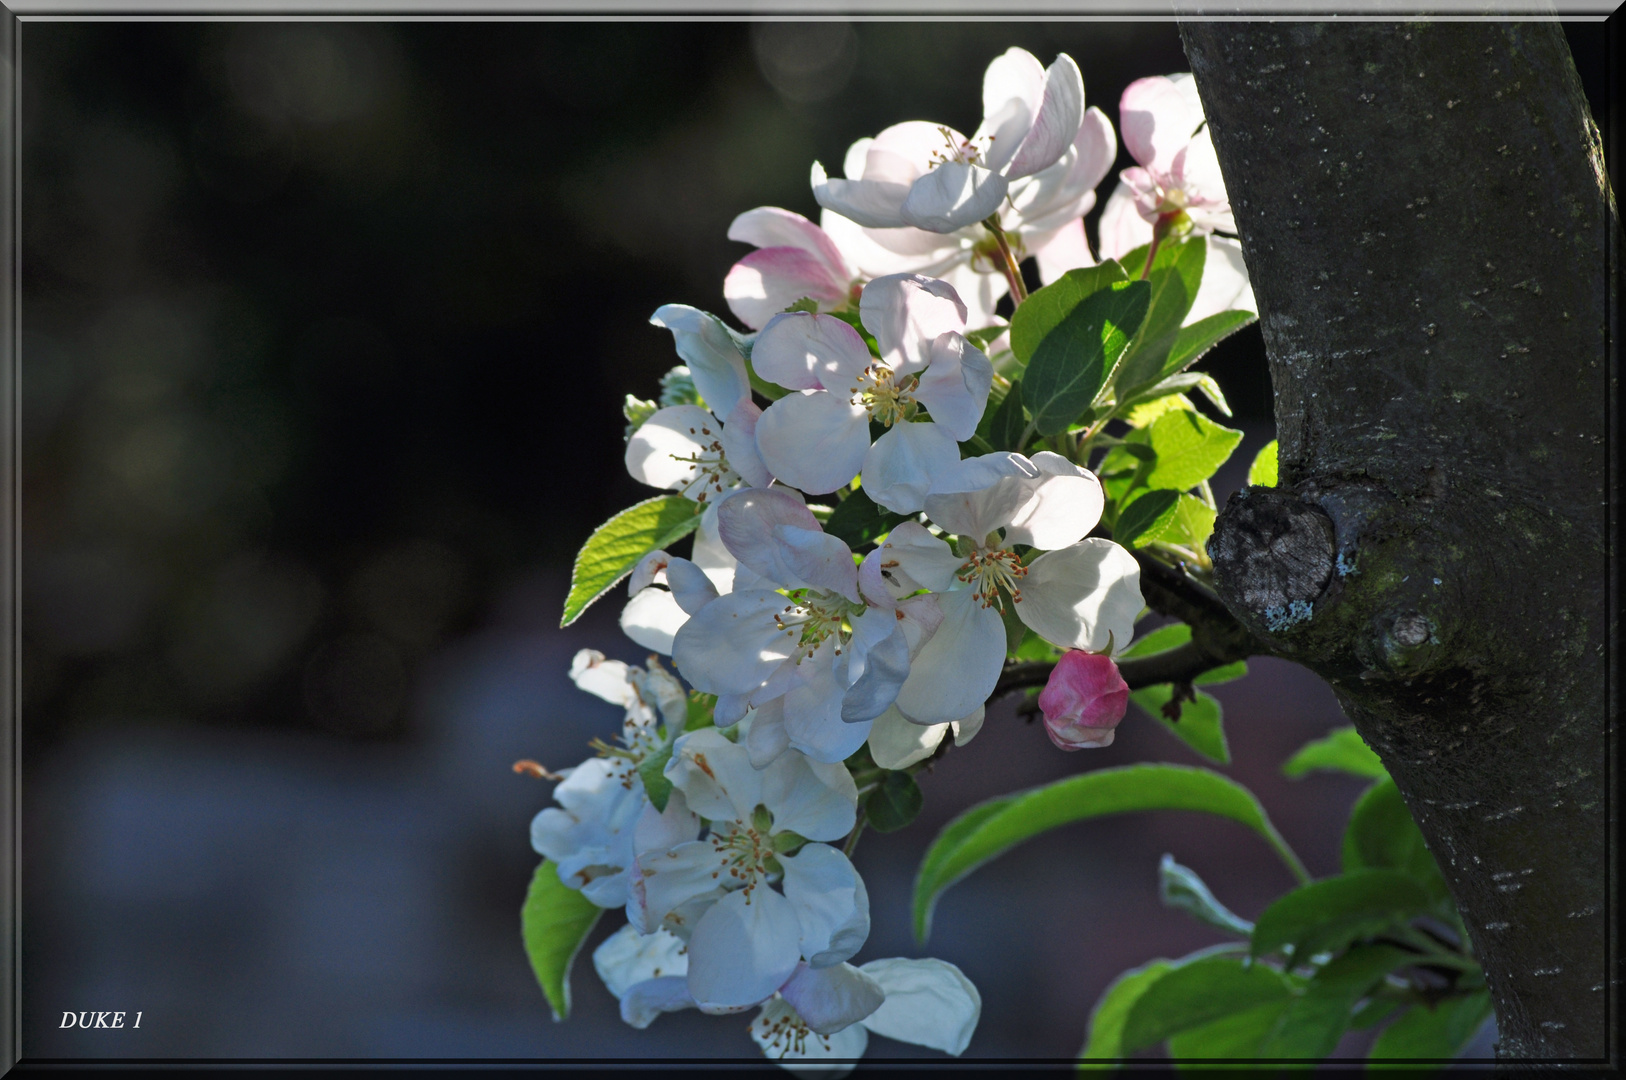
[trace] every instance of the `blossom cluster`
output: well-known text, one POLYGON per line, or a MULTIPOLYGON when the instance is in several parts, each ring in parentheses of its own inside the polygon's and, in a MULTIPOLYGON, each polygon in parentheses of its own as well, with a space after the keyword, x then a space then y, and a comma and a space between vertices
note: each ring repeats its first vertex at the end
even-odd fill
MULTIPOLYGON (((593 965, 634 1028, 677 1008, 722 1015, 758 1008, 750 1036, 781 1063, 856 1059, 872 1032, 957 1054, 967 1046, 982 1007, 975 987, 954 965, 930 958, 851 962, 869 937, 869 896, 848 855, 864 824, 868 796, 887 778, 975 737, 1008 658, 1026 647, 1063 660, 1040 703, 1053 742, 1065 749, 1108 744, 1128 698, 1113 659, 1130 643, 1143 608, 1136 557, 1099 531, 1112 496, 1089 465, 1106 420, 1042 439, 1032 423, 1005 440, 988 435, 989 420, 1022 375, 999 304, 1023 300, 1019 262, 1032 255, 1045 282, 1095 264, 1082 223, 1118 150, 1112 122, 1085 101, 1079 68, 1064 54, 1048 66, 1014 48, 989 65, 983 83, 984 119, 969 138, 944 125, 908 121, 852 144, 839 179, 811 166, 820 223, 772 206, 739 215, 728 236, 756 247, 727 273, 723 297, 746 332, 692 306, 663 305, 651 321, 673 333, 679 359, 658 403, 629 398, 626 467, 636 480, 694 505, 690 555, 652 547, 631 565, 621 628, 638 645, 671 659, 638 669, 584 650, 570 672, 577 685, 626 709, 621 738, 567 773, 532 826, 533 847, 554 864, 561 882, 601 908, 625 908, 627 924, 596 949, 593 965)), ((1190 75, 1139 80, 1124 93, 1118 122, 1137 166, 1124 171, 1099 220, 1103 260, 1146 246, 1144 278, 1162 241, 1207 236, 1208 258, 1185 324, 1252 304, 1245 276, 1225 197, 1190 75)))

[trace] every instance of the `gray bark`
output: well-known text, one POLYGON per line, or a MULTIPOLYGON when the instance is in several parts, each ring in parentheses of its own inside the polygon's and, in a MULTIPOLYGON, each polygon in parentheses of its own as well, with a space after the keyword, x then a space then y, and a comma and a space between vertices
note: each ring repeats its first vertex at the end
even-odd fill
POLYGON ((1504 1058, 1599 1058, 1612 1049, 1613 958, 1606 955, 1613 809, 1606 781, 1614 714, 1606 697, 1610 504, 1606 411, 1616 389, 1609 342, 1614 216, 1598 137, 1558 25, 1530 23, 1183 24, 1181 31, 1211 127, 1257 297, 1272 375, 1280 443, 1280 487, 1241 493, 1222 512, 1210 545, 1221 599, 1262 640, 1328 679, 1351 720, 1392 773, 1450 883, 1493 992, 1504 1058))

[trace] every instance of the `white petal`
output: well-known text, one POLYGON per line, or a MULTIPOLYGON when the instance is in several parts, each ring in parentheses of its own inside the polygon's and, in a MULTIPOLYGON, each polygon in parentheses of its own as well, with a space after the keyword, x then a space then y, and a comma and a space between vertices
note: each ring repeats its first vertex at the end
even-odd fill
POLYGON ((772 995, 793 973, 799 960, 797 915, 789 901, 761 884, 753 889, 733 891, 709 908, 694 929, 689 942, 688 989, 702 1011, 710 1013, 729 1013, 754 1006, 772 995))
POLYGON ((629 666, 621 661, 609 660, 598 650, 582 649, 573 658, 570 677, 578 688, 624 708, 629 708, 637 702, 637 694, 628 676, 629 666))
POLYGON ((800 952, 812 967, 819 968, 842 962, 857 952, 867 939, 870 927, 869 903, 864 883, 846 856, 828 844, 805 844, 796 855, 779 857, 784 873, 783 886, 785 895, 796 911, 801 929, 800 952))
POLYGON ((632 597, 622 610, 619 621, 620 627, 629 638, 642 647, 664 655, 672 655, 676 633, 687 623, 689 616, 679 605, 670 591, 650 586, 632 597))
POLYGON ((982 728, 986 711, 984 706, 979 706, 974 712, 951 725, 956 746, 963 746, 970 742, 982 728))
POLYGON ((819 390, 788 395, 771 404, 757 425, 758 446, 765 465, 781 481, 813 495, 836 491, 858 474, 870 445, 868 413, 863 406, 853 404, 847 394, 819 390))
POLYGON ((817 528, 807 529, 791 525, 775 525, 772 532, 780 545, 780 564, 789 570, 795 580, 817 589, 832 591, 856 602, 859 598, 856 575, 856 567, 852 561, 852 553, 844 541, 817 528))
POLYGON ((658 549, 648 552, 638 560, 628 578, 628 596, 633 596, 654 584, 666 585, 666 569, 671 557, 666 551, 658 549))
POLYGON ((858 969, 876 980, 887 996, 881 1007, 862 1022, 870 1031, 887 1037, 941 1050, 957 1057, 967 1048, 980 1017, 981 997, 975 987, 956 966, 940 960, 897 958, 871 961, 858 969))
POLYGON ((897 423, 868 448, 862 464, 862 487, 873 501, 891 511, 906 514, 918 513, 924 507, 926 495, 937 475, 960 460, 958 446, 950 430, 935 422, 897 423))
POLYGON ((783 698, 779 697, 758 706, 752 715, 751 725, 744 741, 753 767, 761 770, 790 747, 789 734, 785 731, 783 698))
POLYGON ((717 875, 722 861, 709 840, 697 840, 662 850, 653 850, 640 855, 636 862, 641 891, 641 905, 652 928, 662 926, 681 937, 686 937, 692 932, 694 921, 726 892, 717 875))
POLYGON ((990 270, 980 269, 972 263, 968 252, 966 258, 954 266, 934 273, 953 288, 966 307, 966 328, 976 330, 1000 324, 1004 321, 996 313, 999 302, 1010 291, 1003 274, 990 270))
POLYGON ((931 345, 943 332, 964 332, 967 312, 964 303, 949 283, 917 274, 893 274, 871 280, 864 288, 860 298, 860 319, 865 328, 874 336, 881 358, 901 376, 924 369, 931 362, 931 345))
POLYGON ((986 405, 993 375, 993 368, 988 358, 959 333, 949 332, 938 337, 931 346, 931 364, 921 376, 914 396, 930 410, 933 421, 941 425, 957 442, 969 439, 975 432, 986 405))
POLYGON ((727 235, 728 239, 751 244, 759 248, 787 246, 799 248, 817 256, 824 262, 832 277, 845 281, 853 276, 840 251, 824 230, 801 215, 776 207, 761 207, 741 214, 731 223, 727 235))
MULTIPOLYGON (((1104 260, 1121 258, 1133 249, 1149 243, 1152 239, 1153 225, 1143 219, 1136 208, 1132 191, 1126 184, 1120 181, 1104 207, 1098 225, 1100 257, 1104 260)), ((1125 267, 1132 277, 1138 277, 1142 267, 1125 267)))
POLYGON ((949 729, 949 724, 920 725, 910 721, 893 706, 875 720, 868 742, 871 754, 876 764, 885 769, 900 770, 926 759, 934 752, 949 729))
POLYGON ((982 103, 984 117, 998 112, 1009 100, 1015 99, 1024 103, 1030 116, 1037 115, 1046 89, 1047 73, 1038 59, 1024 49, 1012 47, 991 62, 986 69, 982 85, 982 103))
POLYGON ((867 734, 866 725, 843 722, 842 704, 847 685, 843 675, 846 663, 834 655, 835 639, 826 639, 812 655, 793 667, 799 678, 784 696, 785 727, 791 746, 815 762, 839 763, 861 746, 867 734))
POLYGON ((684 488, 695 478, 696 468, 693 462, 681 459, 694 457, 700 450, 720 436, 722 426, 707 410, 691 405, 679 405, 660 409, 635 431, 625 449, 624 460, 629 473, 634 479, 657 488, 675 490, 684 488))
POLYGON ((948 590, 964 560, 954 554, 949 545, 917 522, 903 522, 893 529, 883 544, 866 558, 864 566, 872 584, 878 575, 884 587, 894 599, 900 599, 924 588, 936 593, 948 590))
POLYGON ((1006 544, 1025 544, 1044 550, 1063 548, 1080 541, 1099 521, 1104 504, 1101 482, 1092 474, 1080 470, 1078 475, 1047 475, 1032 484, 1028 498, 1013 514, 1006 532, 1006 544))
POLYGON ((1128 551, 1113 542, 1090 537, 1073 546, 1049 552, 1032 561, 1022 585, 1023 599, 1015 608, 1022 621, 1043 638, 1061 647, 1103 651, 1111 640, 1116 648, 1122 648, 1132 639, 1134 624, 1145 604, 1139 589, 1139 565, 1128 551))
POLYGON ((840 716, 846 725, 854 725, 874 720, 890 707, 908 674, 910 661, 910 648, 905 633, 891 610, 877 610, 854 620, 854 634, 848 650, 848 678, 853 680, 841 699, 840 716), (878 630, 863 635, 867 638, 878 632, 885 635, 873 643, 861 639, 861 633, 876 625, 878 630))
POLYGON ((771 580, 787 586, 830 589, 857 600, 856 568, 851 564, 851 552, 842 541, 823 532, 816 519, 796 494, 777 488, 740 490, 718 505, 718 531, 725 545, 742 563, 771 580))
POLYGON ((662 930, 646 935, 627 924, 599 945, 592 955, 594 968, 611 994, 619 1000, 634 984, 665 976, 684 976, 688 970, 683 941, 662 930))
POLYGON ((707 406, 719 415, 728 415, 741 398, 749 398, 751 392, 743 356, 723 323, 714 316, 685 305, 663 305, 651 318, 651 324, 671 330, 675 334, 677 352, 689 367, 696 387, 707 406))
POLYGON ((681 790, 674 788, 669 794, 665 811, 657 811, 651 803, 646 803, 633 831, 633 849, 639 855, 668 849, 697 840, 701 825, 699 817, 688 808, 685 795, 681 790))
POLYGON ((1176 153, 1187 145, 1203 118, 1200 109, 1193 109, 1191 101, 1169 78, 1154 76, 1132 82, 1124 91, 1120 103, 1120 129, 1124 145, 1139 164, 1154 172, 1167 172, 1176 153))
POLYGON ((827 209, 821 215, 822 226, 841 249, 845 258, 858 269, 859 276, 869 278, 898 273, 917 273, 942 277, 949 267, 960 265, 970 260, 975 238, 968 234, 981 229, 974 227, 951 234, 938 234, 912 228, 869 229, 827 209))
POLYGON ((747 398, 740 401, 726 419, 721 432, 721 440, 727 464, 750 486, 767 486, 773 478, 760 456, 756 441, 756 425, 764 410, 747 398))
POLYGON ((832 1034, 842 1030, 870 1015, 881 1005, 885 995, 877 982, 849 964, 842 963, 822 968, 799 965, 796 972, 779 991, 782 998, 792 1006, 815 1033, 832 1034))
MULTIPOLYGON (((1003 175, 978 166, 956 162, 945 162, 924 175, 911 186, 899 212, 899 222, 867 221, 856 218, 860 223, 884 227, 889 224, 904 224, 934 232, 947 233, 986 219, 997 210, 1008 189, 1008 183, 1003 175)), ((840 207, 831 207, 845 213, 840 207)))
POLYGON ((856 821, 857 789, 848 770, 841 763, 821 763, 801 754, 783 754, 761 771, 762 801, 774 815, 774 832, 791 831, 811 840, 822 841, 834 840, 847 836, 856 821))
POLYGON ((698 566, 686 559, 672 556, 667 567, 666 574, 673 599, 684 612, 692 616, 708 603, 719 596, 714 584, 698 566))
POLYGON ((776 314, 761 331, 752 347, 752 362, 758 374, 764 378, 792 390, 825 389, 839 392, 844 390, 873 362, 868 347, 855 329, 848 323, 834 316, 802 312, 776 314))
POLYGON ((970 590, 956 590, 939 596, 944 620, 912 663, 910 676, 900 691, 895 705, 916 723, 933 724, 957 721, 985 702, 994 689, 1003 666, 1005 651, 1005 631, 999 612, 978 602, 970 590))
POLYGON ((674 634, 671 647, 675 664, 686 679, 703 692, 721 694, 747 694, 757 689, 790 654, 794 646, 773 620, 786 604, 783 596, 765 589, 731 593, 706 605, 674 634))
POLYGON ((838 1080, 852 1072, 856 1059, 862 1057, 867 1046, 868 1034, 862 1024, 854 1024, 839 1032, 825 1036, 807 1032, 805 1022, 783 998, 776 997, 766 1003, 749 1028, 751 1037, 761 1048, 766 1057, 790 1073, 828 1080, 838 1080))
POLYGON ((1066 53, 1060 54, 1045 73, 1043 99, 1031 128, 1004 174, 1010 179, 1031 175, 1055 163, 1073 143, 1084 115, 1084 88, 1081 74, 1075 62, 1066 53))
POLYGON ((714 823, 730 820, 748 822, 755 807, 767 799, 763 775, 750 764, 748 750, 730 741, 715 728, 703 728, 679 737, 663 774, 684 792, 688 807, 714 823))
POLYGON ((936 631, 943 619, 940 598, 943 594, 929 593, 906 598, 898 602, 895 615, 900 616, 898 621, 909 644, 911 660, 918 655, 924 645, 936 631))
POLYGON ((1069 270, 1095 265, 1095 261, 1089 250, 1081 216, 1058 231, 1036 253, 1041 280, 1047 284, 1055 282, 1069 270))
POLYGON ((696 1003, 687 990, 687 978, 681 976, 665 976, 632 985, 621 999, 620 1013, 624 1022, 637 1029, 645 1029, 659 1014, 695 1007, 696 1003))
POLYGON ((993 475, 995 469, 1003 466, 1005 459, 1020 456, 995 454, 966 459, 939 473, 925 501, 925 512, 944 530, 969 538, 980 545, 989 534, 1008 524, 1031 499, 1034 485, 1032 477, 1024 474, 993 475))
POLYGON ((870 140, 865 152, 862 177, 867 180, 876 180, 906 185, 911 184, 931 168, 934 159, 942 157, 944 151, 958 147, 966 141, 963 135, 951 128, 924 121, 907 121, 889 126, 870 140))
POLYGON ((1239 241, 1228 238, 1211 235, 1207 239, 1207 250, 1203 276, 1196 298, 1184 321, 1186 326, 1225 310, 1257 310, 1239 241))
POLYGON ((820 206, 840 214, 864 226, 883 228, 897 227, 909 224, 903 217, 902 208, 910 190, 906 185, 876 181, 829 178, 820 164, 816 160, 812 165, 810 181, 814 197, 820 206))

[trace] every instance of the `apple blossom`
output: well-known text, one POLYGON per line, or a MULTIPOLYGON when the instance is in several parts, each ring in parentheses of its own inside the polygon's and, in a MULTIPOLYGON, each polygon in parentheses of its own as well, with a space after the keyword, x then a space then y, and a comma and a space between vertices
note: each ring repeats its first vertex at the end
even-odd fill
POLYGON ((996 685, 1007 647, 1002 614, 1007 597, 1021 621, 1043 638, 1062 647, 1100 650, 1127 645, 1142 605, 1138 565, 1125 549, 1107 540, 1084 537, 1099 518, 1105 499, 1097 477, 1048 450, 1030 458, 1006 452, 965 459, 939 474, 926 500, 926 513, 937 526, 960 537, 959 553, 916 522, 899 524, 879 549, 884 558, 876 564, 889 591, 904 596, 923 588, 939 598, 942 621, 916 657, 894 704, 906 718, 928 726, 958 720, 985 701, 996 685), (1015 549, 1022 545, 1044 552, 1029 561, 1015 549))
POLYGON ((868 899, 862 881, 844 854, 822 842, 845 836, 855 825, 857 792, 850 773, 840 764, 822 764, 800 754, 783 754, 760 771, 753 767, 746 751, 712 727, 685 734, 678 739, 664 773, 689 806, 709 822, 706 838, 642 850, 628 908, 630 920, 643 931, 662 926, 688 942, 687 992, 704 1012, 731 1012, 756 1005, 784 984, 804 959, 813 967, 826 967, 849 958, 868 936, 868 899))
POLYGON ((965 306, 947 283, 915 275, 898 274, 876 279, 864 287, 860 302, 860 321, 874 337, 881 356, 874 358, 857 330, 834 316, 800 312, 776 315, 760 333, 752 353, 758 374, 795 391, 771 404, 756 425, 757 445, 764 463, 782 482, 816 495, 836 491, 862 472, 865 492, 877 503, 899 513, 918 513, 934 473, 959 460, 958 442, 972 437, 985 407, 994 369, 985 355, 965 339, 965 306), (909 422, 920 405, 930 412, 930 422, 909 422), (869 441, 872 421, 888 428, 873 444, 869 441))
POLYGON ((801 299, 813 299, 822 312, 846 306, 853 298, 855 273, 835 242, 823 229, 798 214, 775 207, 761 207, 737 216, 728 230, 728 239, 754 244, 759 249, 739 260, 724 280, 724 295, 733 314, 753 330, 761 330, 773 317, 801 299))
POLYGON ((1071 649, 1059 659, 1038 699, 1046 732, 1057 747, 1068 751, 1091 747, 1105 747, 1112 743, 1115 729, 1127 710, 1129 690, 1112 658, 1103 654, 1071 649))

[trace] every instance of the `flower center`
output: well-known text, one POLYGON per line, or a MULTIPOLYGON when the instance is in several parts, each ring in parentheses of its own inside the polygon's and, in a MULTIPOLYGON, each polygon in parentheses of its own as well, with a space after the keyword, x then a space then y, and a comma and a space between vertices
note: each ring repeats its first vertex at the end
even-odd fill
POLYGON ((836 636, 836 654, 840 655, 842 648, 852 636, 851 618, 865 610, 864 604, 851 602, 839 594, 823 590, 796 589, 785 594, 792 603, 774 616, 777 628, 797 640, 796 661, 800 663, 832 635, 836 636))
POLYGON ((994 548, 987 549, 977 548, 956 574, 957 579, 970 583, 975 596, 982 601, 984 608, 998 606, 1003 613, 1004 605, 1000 590, 1008 592, 1013 602, 1021 602, 1021 591, 1016 582, 1026 576, 1028 568, 1021 564, 1019 556, 1013 550, 994 548))
POLYGON ((918 384, 918 377, 909 376, 898 382, 892 369, 880 364, 871 364, 857 377, 855 386, 851 387, 852 403, 866 409, 872 419, 889 428, 895 423, 908 418, 915 410, 914 391, 918 384))
POLYGON ((731 880, 723 884, 743 888, 748 901, 752 891, 770 872, 769 860, 774 856, 773 843, 767 827, 758 828, 756 823, 735 822, 714 823, 708 839, 721 866, 711 876, 720 879, 725 873, 731 880))
POLYGON ((831 1050, 830 1037, 813 1033, 804 1019, 792 1009, 787 1006, 782 1009, 770 1009, 755 1022, 758 1026, 758 1036, 763 1046, 764 1055, 771 1058, 782 1058, 792 1055, 806 1057, 808 1039, 817 1039, 822 1043, 824 1052, 828 1054, 831 1050))
POLYGON ((720 436, 720 427, 716 433, 710 426, 702 424, 698 429, 691 427, 688 432, 700 445, 693 454, 687 456, 672 454, 674 460, 692 465, 695 474, 683 487, 683 494, 703 504, 711 495, 721 493, 737 485, 741 478, 727 462, 720 436))
MULTIPOLYGON (((940 125, 938 129, 945 141, 946 146, 944 150, 933 151, 930 157, 931 167, 950 162, 974 165, 980 165, 985 155, 991 146, 980 146, 977 141, 970 139, 958 142, 947 127, 940 125)), ((990 145, 993 141, 994 135, 989 135, 985 138, 990 145)))

